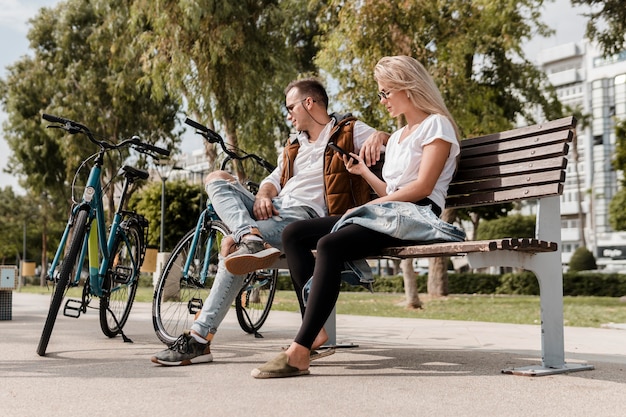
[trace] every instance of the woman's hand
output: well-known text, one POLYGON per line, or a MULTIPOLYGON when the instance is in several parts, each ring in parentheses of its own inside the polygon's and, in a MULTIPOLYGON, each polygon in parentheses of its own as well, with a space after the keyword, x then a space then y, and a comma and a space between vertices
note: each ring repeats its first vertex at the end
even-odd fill
POLYGON ((363 176, 365 173, 370 172, 369 168, 368 168, 363 159, 358 155, 354 153, 350 153, 350 157, 344 155, 343 160, 347 171, 355 175, 359 175, 363 176))

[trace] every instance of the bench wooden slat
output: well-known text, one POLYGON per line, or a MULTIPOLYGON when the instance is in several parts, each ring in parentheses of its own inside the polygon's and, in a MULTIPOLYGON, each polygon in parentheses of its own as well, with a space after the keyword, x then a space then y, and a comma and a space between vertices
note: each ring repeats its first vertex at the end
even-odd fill
POLYGON ((543 133, 547 133, 557 131, 571 130, 573 131, 576 126, 578 120, 573 116, 563 118, 534 125, 482 136, 472 138, 464 139, 461 143, 462 148, 468 149, 474 146, 478 146, 492 142, 496 142, 515 137, 526 137, 534 135, 540 132, 543 133))
POLYGON ((458 242, 435 243, 402 247, 396 247, 384 249, 381 255, 386 257, 397 258, 430 257, 451 256, 476 252, 490 252, 500 250, 513 250, 529 252, 552 252, 558 249, 556 242, 551 242, 543 241, 531 238, 508 238, 504 239, 458 242))
POLYGON ((487 167, 497 165, 504 165, 509 163, 533 161, 552 158, 553 157, 561 157, 567 155, 569 146, 565 143, 559 143, 535 148, 530 148, 509 152, 470 158, 466 159, 462 157, 459 166, 459 171, 469 168, 475 169, 482 167, 487 167))
POLYGON ((446 208, 460 208, 465 207, 489 205, 495 202, 500 203, 515 201, 523 199, 534 199, 554 195, 561 195, 563 188, 563 183, 551 184, 507 190, 482 192, 465 195, 450 196, 446 201, 446 208))
POLYGON ((482 181, 475 181, 452 184, 447 192, 449 196, 467 195, 479 191, 485 192, 491 190, 496 191, 519 187, 521 183, 528 187, 542 185, 552 183, 561 183, 565 181, 565 173, 561 170, 557 171, 537 172, 531 173, 521 172, 519 175, 504 177, 489 178, 482 181))
POLYGON ((463 146, 464 141, 461 142, 461 147, 464 160, 470 160, 477 155, 487 155, 496 153, 500 153, 517 150, 524 148, 535 148, 555 144, 569 142, 572 140, 573 133, 569 130, 565 131, 559 131, 546 134, 539 134, 527 137, 503 139, 499 141, 477 145, 467 148, 463 146))
POLYGON ((545 160, 533 161, 525 161, 501 166, 483 167, 475 169, 465 169, 457 174, 455 180, 451 182, 450 188, 458 183, 467 182, 484 179, 488 177, 496 177, 517 174, 521 172, 531 173, 536 172, 542 172, 550 170, 564 170, 567 165, 567 159, 563 157, 559 158, 553 158, 545 160))

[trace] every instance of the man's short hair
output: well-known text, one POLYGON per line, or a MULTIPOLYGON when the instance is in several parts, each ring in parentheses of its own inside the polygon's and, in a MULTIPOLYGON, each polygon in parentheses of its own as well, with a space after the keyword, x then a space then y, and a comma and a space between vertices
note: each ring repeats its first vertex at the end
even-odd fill
POLYGON ((295 80, 290 83, 285 89, 285 96, 291 89, 296 88, 304 97, 312 97, 314 101, 318 102, 327 110, 329 102, 327 93, 324 86, 318 79, 314 78, 305 78, 303 79, 295 80))

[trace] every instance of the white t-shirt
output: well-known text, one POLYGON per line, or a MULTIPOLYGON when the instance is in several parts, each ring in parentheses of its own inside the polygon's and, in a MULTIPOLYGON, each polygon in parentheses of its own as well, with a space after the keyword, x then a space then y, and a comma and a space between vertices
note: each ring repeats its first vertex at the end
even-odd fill
POLYGON ((460 152, 460 148, 453 125, 446 117, 438 114, 431 114, 413 132, 399 144, 399 140, 403 130, 407 128, 406 126, 393 133, 389 140, 386 148, 385 161, 382 171, 383 178, 387 185, 386 192, 390 194, 415 180, 418 174, 423 152, 423 147, 437 139, 441 139, 452 144, 450 151, 442 172, 429 198, 441 208, 445 208, 445 202, 448 186, 454 174, 456 167, 456 158, 460 152))
MULTIPOLYGON (((278 166, 270 175, 261 182, 261 186, 266 183, 272 183, 279 193, 278 197, 282 199, 282 207, 307 206, 313 208, 320 217, 327 216, 327 207, 324 192, 323 170, 324 162, 324 152, 328 142, 331 131, 335 124, 334 117, 325 127, 316 142, 310 142, 307 134, 302 132, 293 141, 298 140, 300 146, 294 162, 293 175, 281 189, 280 178, 284 163, 282 155, 278 159, 278 166)), ((353 137, 355 153, 359 152, 366 139, 375 132, 375 129, 357 120, 353 129, 353 137)))

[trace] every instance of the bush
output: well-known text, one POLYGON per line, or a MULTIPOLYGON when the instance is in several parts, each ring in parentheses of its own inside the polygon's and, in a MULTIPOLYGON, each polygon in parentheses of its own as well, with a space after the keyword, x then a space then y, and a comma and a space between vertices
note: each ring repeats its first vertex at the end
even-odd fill
MULTIPOLYGON (((495 275, 483 273, 458 273, 449 274, 449 294, 498 294, 521 295, 539 295, 539 284, 535 274, 529 271, 523 271, 519 273, 508 273, 501 275, 495 275)), ((571 272, 563 274, 563 295, 568 296, 591 296, 620 297, 626 295, 626 275, 583 272, 571 272)), ((388 293, 404 293, 404 281, 401 275, 394 276, 376 277, 373 287, 375 292, 388 293)), ((277 289, 293 291, 293 287, 289 276, 279 276, 278 280, 277 289)), ((427 275, 417 275, 418 292, 427 293, 427 275)), ((352 286, 342 283, 341 291, 366 291, 362 286, 352 286)))
POLYGON ((585 247, 579 247, 573 254, 570 260, 569 266, 569 270, 573 272, 593 270, 597 269, 596 261, 594 255, 585 247))
POLYGON ((495 292, 497 294, 531 295, 539 295, 539 284, 535 274, 529 271, 524 271, 520 273, 507 273, 501 276, 499 285, 495 292))

